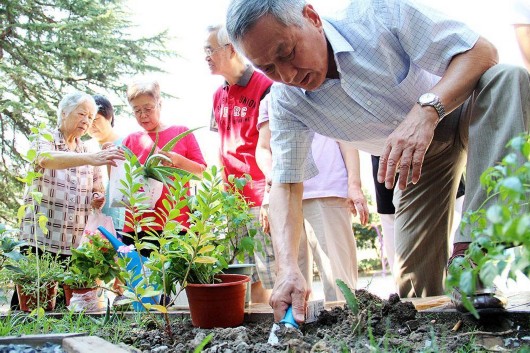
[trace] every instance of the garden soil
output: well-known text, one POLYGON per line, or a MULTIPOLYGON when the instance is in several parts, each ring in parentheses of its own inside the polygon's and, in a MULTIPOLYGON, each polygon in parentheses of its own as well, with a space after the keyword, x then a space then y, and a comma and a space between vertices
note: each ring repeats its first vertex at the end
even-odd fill
POLYGON ((153 324, 132 327, 129 334, 123 339, 123 345, 133 352, 192 352, 203 343, 202 351, 212 353, 258 352, 263 353, 290 352, 455 352, 465 347, 461 352, 508 351, 517 351, 524 347, 530 352, 530 321, 528 315, 500 314, 484 316, 478 321, 469 315, 464 315, 455 311, 433 313, 417 312, 412 303, 401 301, 397 295, 391 295, 388 300, 384 300, 364 290, 357 290, 356 294, 359 305, 359 312, 355 314, 346 306, 333 308, 322 312, 317 322, 302 325, 299 330, 283 327, 278 332, 279 344, 274 346, 267 343, 272 324, 272 318, 253 323, 246 323, 240 327, 221 329, 200 329, 192 327, 190 319, 175 319, 172 323, 172 333, 171 337, 153 324), (209 334, 214 334, 209 343, 203 344, 209 334))

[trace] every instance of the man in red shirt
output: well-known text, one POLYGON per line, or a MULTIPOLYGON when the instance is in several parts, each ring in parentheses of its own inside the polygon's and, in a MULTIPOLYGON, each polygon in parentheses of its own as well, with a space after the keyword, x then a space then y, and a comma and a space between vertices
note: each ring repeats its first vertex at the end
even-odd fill
MULTIPOLYGON (((230 43, 224 26, 213 26, 208 28, 208 36, 204 48, 208 65, 212 74, 224 76, 225 83, 218 88, 214 95, 211 125, 211 131, 218 131, 221 139, 220 148, 220 162, 224 169, 223 175, 226 182, 228 175, 234 174, 237 178, 247 174, 252 177, 252 181, 244 187, 243 194, 250 204, 253 215, 258 221, 266 183, 265 177, 256 162, 255 154, 259 133, 256 127, 259 113, 259 104, 262 99, 269 91, 272 81, 245 62, 243 58, 230 43)), ((274 255, 270 239, 266 239, 264 234, 258 226, 255 241, 262 241, 264 252, 256 252, 253 261, 256 267, 252 277, 251 299, 253 303, 260 302, 268 303, 270 292, 274 284, 275 275, 273 270, 274 260, 274 255)), ((241 231, 247 232, 248 228, 241 231)))

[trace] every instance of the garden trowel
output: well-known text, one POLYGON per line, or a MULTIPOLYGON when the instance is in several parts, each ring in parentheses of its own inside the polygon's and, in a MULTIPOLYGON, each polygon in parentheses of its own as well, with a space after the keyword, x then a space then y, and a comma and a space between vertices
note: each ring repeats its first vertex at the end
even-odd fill
MULTIPOLYGON (((271 330, 268 340, 268 343, 272 345, 278 344, 279 342, 276 332, 280 329, 280 325, 297 329, 299 328, 299 326, 294 319, 292 312, 292 307, 293 306, 289 305, 283 319, 278 323, 274 323, 271 330)), ((307 306, 305 323, 310 323, 315 321, 322 310, 324 310, 324 300, 316 300, 307 302, 307 306)))

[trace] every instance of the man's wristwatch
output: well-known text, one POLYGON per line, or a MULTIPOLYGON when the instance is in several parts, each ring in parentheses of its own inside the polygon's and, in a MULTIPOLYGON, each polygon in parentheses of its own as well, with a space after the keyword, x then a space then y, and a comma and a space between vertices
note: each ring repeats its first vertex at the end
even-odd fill
POLYGON ((437 112, 439 117, 437 123, 438 124, 445 116, 446 115, 444 106, 443 105, 440 101, 439 97, 433 93, 426 93, 422 95, 421 95, 418 100, 417 102, 420 106, 424 107, 425 106, 432 106, 437 112))

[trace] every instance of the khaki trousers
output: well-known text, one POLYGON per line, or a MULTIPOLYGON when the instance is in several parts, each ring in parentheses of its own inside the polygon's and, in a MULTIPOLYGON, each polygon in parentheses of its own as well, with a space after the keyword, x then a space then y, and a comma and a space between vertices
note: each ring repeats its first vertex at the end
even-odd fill
MULTIPOLYGON (((460 107, 443 119, 436 129, 434 138, 424 160, 420 181, 415 185, 409 182, 405 191, 395 190, 394 203, 396 207, 395 240, 396 254, 394 272, 401 297, 420 297, 440 295, 444 293, 445 268, 449 255, 449 241, 456 191, 465 165, 466 167, 466 192, 463 212, 478 209, 487 197, 480 184, 479 179, 484 170, 500 161, 506 154, 505 146, 510 139, 528 129, 530 117, 530 76, 526 70, 520 67, 505 65, 496 65, 485 73, 480 80, 472 96, 460 107)), ((463 232, 456 232, 455 242, 471 242, 470 229, 468 228, 463 232)))

